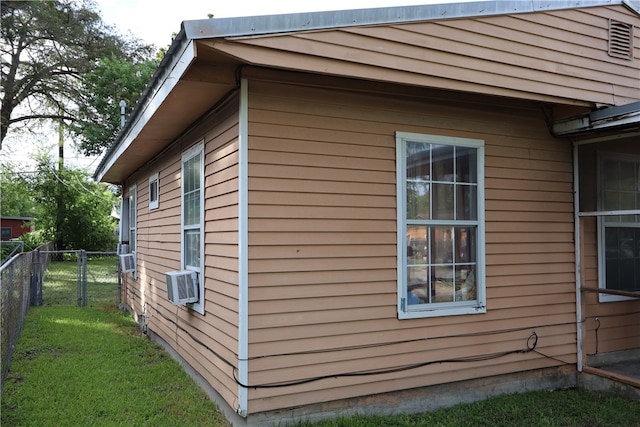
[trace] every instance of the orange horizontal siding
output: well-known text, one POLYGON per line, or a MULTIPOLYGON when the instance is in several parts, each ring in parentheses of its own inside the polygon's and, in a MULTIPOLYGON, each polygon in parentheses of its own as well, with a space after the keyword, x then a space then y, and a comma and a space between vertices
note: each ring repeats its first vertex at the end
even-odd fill
POLYGON ((446 19, 424 22, 357 27, 229 39, 216 42, 212 47, 257 65, 280 67, 296 70, 429 87, 554 102, 621 105, 640 99, 640 89, 637 84, 638 53, 629 61, 608 56, 608 18, 615 19, 638 26, 638 16, 623 6, 603 7, 458 19, 446 19))
MULTIPOLYGON (((367 367, 386 368, 448 354, 470 355, 513 346, 518 340, 505 340, 499 331, 506 327, 519 328, 526 339, 533 328, 554 330, 539 341, 546 351, 575 362, 575 304, 571 146, 548 137, 542 113, 528 106, 473 109, 461 99, 449 98, 444 106, 426 98, 402 98, 369 96, 357 93, 250 80, 249 89, 249 354, 249 377, 250 383, 287 381, 367 367), (396 307, 395 134, 396 130, 485 139, 488 314, 444 317, 398 321, 396 307), (398 341, 468 333, 497 331, 476 338, 459 339, 454 347, 417 348, 407 354, 405 347, 412 344, 391 344, 398 341), (304 353, 324 349, 337 349, 324 357, 304 353), (357 350, 342 352, 341 347, 366 346, 357 350), (515 189, 510 186, 512 179, 518 182, 515 189)), ((474 377, 478 369, 458 365, 450 367, 447 377, 427 368, 422 373, 353 378, 271 390, 249 390, 249 412, 320 401, 358 395, 356 390, 367 394, 474 377)), ((511 372, 559 364, 551 359, 523 357, 481 364, 484 372, 511 372)))
POLYGON ((137 242, 138 276, 135 281, 127 274, 125 302, 139 315, 145 312, 148 329, 165 341, 212 385, 232 405, 237 399, 238 390, 231 368, 215 354, 237 364, 238 340, 238 257, 237 238, 238 187, 237 166, 238 105, 232 102, 229 106, 215 114, 194 128, 191 137, 178 143, 144 169, 139 170, 132 180, 138 187, 137 222, 137 242), (203 139, 205 143, 205 264, 205 317, 188 308, 174 306, 167 300, 165 272, 181 269, 181 155, 184 150, 203 139), (159 208, 148 210, 148 176, 159 172, 159 208))

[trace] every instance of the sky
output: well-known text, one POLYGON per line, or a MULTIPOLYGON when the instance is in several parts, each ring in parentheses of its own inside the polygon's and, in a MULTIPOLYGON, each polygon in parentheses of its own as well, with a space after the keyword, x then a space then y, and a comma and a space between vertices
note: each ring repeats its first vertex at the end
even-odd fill
MULTIPOLYGON (((179 33, 182 20, 206 19, 210 13, 216 18, 322 11, 340 10, 441 3, 452 3, 479 0, 309 0, 303 1, 297 0, 179 0, 175 2, 166 2, 155 0, 94 0, 104 22, 112 26, 121 34, 126 35, 130 33, 147 43, 160 48, 170 45, 173 33, 179 33)), ((19 165, 29 165, 33 163, 30 159, 35 151, 46 151, 57 157, 57 130, 50 129, 45 132, 51 136, 43 142, 41 137, 22 134, 18 137, 12 138, 11 134, 6 138, 0 151, 0 161, 10 161, 19 165), (31 142, 31 138, 39 143, 31 142)), ((73 142, 65 142, 65 162, 75 167, 80 167, 93 172, 99 163, 99 157, 86 157, 72 150, 73 142)))

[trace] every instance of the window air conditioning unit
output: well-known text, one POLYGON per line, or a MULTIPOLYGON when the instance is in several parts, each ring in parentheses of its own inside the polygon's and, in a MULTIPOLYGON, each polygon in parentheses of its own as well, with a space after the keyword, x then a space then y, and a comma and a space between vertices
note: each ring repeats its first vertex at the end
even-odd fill
POLYGON ((136 263, 135 256, 133 253, 129 253, 125 254, 119 255, 120 264, 121 268, 121 271, 125 273, 134 272, 136 267, 136 263))
POLYGON ((199 295, 198 273, 194 271, 185 270, 183 271, 172 271, 166 273, 167 291, 170 302, 176 305, 198 302, 199 295))

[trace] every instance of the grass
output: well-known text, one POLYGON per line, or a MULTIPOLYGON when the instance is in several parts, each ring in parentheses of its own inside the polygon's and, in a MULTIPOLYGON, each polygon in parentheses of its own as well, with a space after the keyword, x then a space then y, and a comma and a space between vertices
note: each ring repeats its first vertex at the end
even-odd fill
POLYGON ((86 307, 58 306, 32 308, 27 316, 2 393, 1 426, 224 426, 228 424, 215 405, 172 358, 140 332, 130 316, 114 308, 110 309, 86 307))
POLYGON ((559 427, 563 426, 588 427, 627 427, 640 426, 640 403, 613 396, 586 391, 581 391, 573 390, 529 392, 520 394, 507 395, 469 404, 461 404, 450 408, 422 414, 385 416, 359 416, 340 418, 314 423, 299 423, 298 426, 337 427, 371 427, 375 426, 414 427, 418 426, 429 427, 475 427, 480 426, 503 427, 559 427))
MULTIPOLYGON (((32 308, 27 317, 3 391, 1 407, 1 425, 6 426, 224 426, 230 425, 205 394, 173 359, 141 333, 128 314, 114 308, 60 306, 32 308)), ((493 399, 417 415, 375 416, 361 416, 338 418, 313 424, 302 421, 298 426, 473 426, 640 426, 640 403, 612 396, 576 390, 533 392, 498 397, 493 399)))

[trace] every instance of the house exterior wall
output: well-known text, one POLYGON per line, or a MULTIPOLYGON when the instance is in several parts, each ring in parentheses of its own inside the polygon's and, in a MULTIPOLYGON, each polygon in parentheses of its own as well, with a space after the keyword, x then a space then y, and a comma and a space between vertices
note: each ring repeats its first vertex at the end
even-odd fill
POLYGON ((445 89, 580 105, 622 105, 640 98, 638 79, 640 56, 640 20, 637 14, 623 6, 591 7, 541 12, 372 26, 365 26, 249 37, 230 38, 210 42, 215 49, 254 64, 303 71, 445 89), (610 20, 636 26, 633 39, 634 52, 631 60, 609 56, 608 49, 610 20))
POLYGON ((237 403, 238 388, 232 376, 233 371, 217 354, 233 364, 237 361, 238 343, 238 297, 237 196, 238 102, 235 98, 228 105, 205 120, 173 146, 136 173, 123 187, 125 193, 132 184, 137 186, 137 233, 136 250, 137 268, 136 277, 126 273, 123 289, 123 300, 146 326, 149 332, 159 337, 215 388, 225 401, 233 407, 237 403), (201 315, 185 306, 177 306, 170 303, 167 296, 165 275, 167 271, 181 270, 181 153, 204 139, 205 160, 205 315, 201 315), (159 207, 149 210, 148 178, 155 173, 159 173, 159 207))
MULTIPOLYGON (((253 413, 307 404, 576 363, 575 291, 571 144, 550 137, 540 105, 430 91, 399 94, 371 95, 361 91, 315 87, 283 74, 279 81, 273 74, 261 81, 256 71, 249 85, 249 377, 248 412, 253 413), (481 314, 401 320, 397 316, 395 131, 481 139, 485 141, 486 267, 487 314, 481 314), (382 375, 338 377, 334 375, 456 358, 472 357, 525 348, 533 330, 538 334, 538 350, 549 357, 532 352, 483 361, 433 365, 382 375), (258 386, 323 377, 327 378, 294 386, 265 388, 258 386)), ((371 86, 366 92, 382 93, 390 88, 371 86)))

